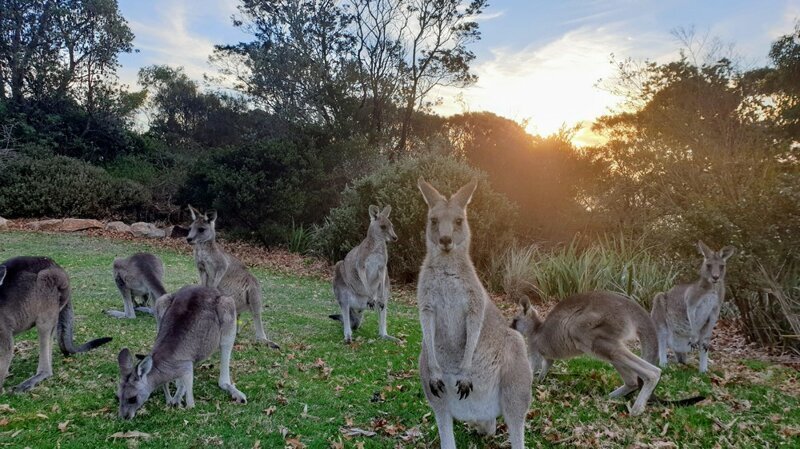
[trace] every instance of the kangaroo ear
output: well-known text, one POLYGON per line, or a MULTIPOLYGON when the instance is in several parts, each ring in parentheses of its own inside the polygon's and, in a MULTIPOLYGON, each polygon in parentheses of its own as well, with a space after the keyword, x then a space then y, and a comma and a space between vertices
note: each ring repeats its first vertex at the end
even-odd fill
POLYGON ((153 366, 153 362, 152 357, 148 355, 137 365, 137 376, 140 378, 145 377, 151 371, 153 366))
POLYGON ((193 221, 197 219, 197 215, 200 213, 190 205, 187 205, 193 221))
POLYGON ((464 186, 457 192, 451 197, 451 201, 453 201, 461 207, 464 208, 469 204, 474 193, 477 187, 478 179, 473 179, 472 181, 464 186))
POLYGON ((428 183, 421 177, 420 177, 417 184, 419 189, 421 192, 427 205, 430 207, 441 201, 446 201, 445 197, 440 194, 435 188, 428 183))
POLYGON ((390 205, 388 205, 384 207, 385 208, 381 211, 381 215, 386 218, 389 218, 389 216, 391 212, 392 209, 390 205))
POLYGON ((207 219, 211 224, 215 224, 216 218, 217 220, 218 215, 216 210, 212 210, 208 212, 207 213, 207 219))
POLYGON ((370 205, 368 209, 368 210, 371 222, 372 221, 376 220, 380 210, 378 206, 374 205, 370 205))
MULTIPOLYGON (((736 248, 732 246, 729 245, 724 247, 720 250, 720 256, 724 259, 722 260, 726 260, 732 256, 736 253, 736 248)), ((2 284, 1 279, 0 280, 0 284, 2 284)))
POLYGON ((0 266, 0 286, 2 285, 5 277, 6 277, 7 269, 5 266, 0 266))
POLYGON ((128 348, 123 348, 120 352, 118 356, 118 362, 120 370, 120 376, 124 378, 133 372, 133 360, 130 352, 128 348))
POLYGON ((707 259, 708 259, 712 258, 714 253, 705 243, 700 240, 697 243, 697 247, 700 253, 707 259))

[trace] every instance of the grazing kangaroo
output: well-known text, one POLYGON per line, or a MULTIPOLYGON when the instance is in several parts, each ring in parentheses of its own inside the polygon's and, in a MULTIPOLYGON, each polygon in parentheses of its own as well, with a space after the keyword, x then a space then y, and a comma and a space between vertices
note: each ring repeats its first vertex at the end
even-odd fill
POLYGON ((200 285, 219 289, 224 294, 233 297, 236 303, 237 318, 242 311, 249 309, 253 317, 256 341, 268 344, 272 349, 279 349, 278 345, 268 339, 263 328, 262 317, 262 299, 260 285, 258 281, 236 257, 224 251, 216 241, 215 225, 217 217, 216 211, 211 211, 210 215, 201 213, 188 205, 193 221, 186 241, 193 246, 193 252, 200 279, 200 285))
POLYGON ((137 253, 127 258, 116 258, 113 264, 114 279, 123 299, 124 311, 106 310, 107 314, 113 317, 131 319, 135 318, 135 310, 153 315, 152 306, 157 298, 167 293, 162 281, 164 273, 164 266, 159 257, 149 253, 137 253), (142 297, 142 303, 136 302, 136 297, 142 297), (147 307, 148 303, 152 307, 147 307))
POLYGON ((700 240, 697 245, 704 259, 699 271, 700 278, 695 283, 677 285, 665 293, 660 293, 655 296, 651 316, 656 326, 659 342, 659 364, 664 367, 667 363, 667 349, 671 348, 675 353, 679 363, 686 363, 686 354, 693 349, 699 349, 699 371, 704 374, 708 368, 708 354, 712 332, 719 317, 720 309, 725 293, 724 283, 726 262, 735 252, 735 247, 727 246, 716 252, 712 250, 700 240))
POLYGON ((129 349, 124 347, 118 357, 120 380, 117 395, 119 402, 119 417, 131 420, 156 388, 163 386, 168 405, 180 405, 184 398, 187 409, 194 406, 193 387, 193 364, 208 359, 219 347, 220 355, 220 366, 219 387, 230 394, 236 402, 246 403, 246 396, 230 381, 230 360, 236 333, 236 308, 233 298, 221 294, 219 290, 201 286, 185 286, 175 293, 162 296, 156 301, 155 308, 158 330, 154 346, 150 354, 135 365, 129 349), (170 395, 168 384, 175 379, 177 387, 174 396, 170 395))
POLYGON ((73 343, 73 312, 70 294, 69 278, 66 272, 51 259, 42 257, 16 257, 0 263, 0 392, 8 373, 13 354, 13 336, 36 326, 39 343, 39 360, 36 374, 15 387, 15 391, 27 391, 43 380, 52 376, 52 342, 57 329, 60 349, 65 356, 88 351, 109 342, 111 338, 96 339, 77 347, 73 343))
POLYGON ((496 428, 496 416, 503 415, 507 427, 512 449, 524 448, 524 422, 531 400, 532 373, 522 336, 510 328, 498 309, 489 298, 477 275, 469 255, 470 237, 466 208, 477 186, 476 180, 463 187, 448 200, 420 177, 418 186, 428 206, 426 233, 426 254, 419 277, 417 297, 423 338, 419 364, 419 370, 424 393, 434 412, 442 448, 455 449, 453 419, 474 422, 482 434, 494 435, 496 428))
POLYGON ((534 372, 538 372, 538 381, 543 381, 553 361, 557 359, 568 359, 584 353, 611 363, 623 379, 624 384, 610 394, 611 398, 625 396, 638 389, 642 380, 641 390, 631 409, 631 415, 641 414, 660 378, 661 371, 656 365, 658 354, 658 342, 654 325, 645 309, 638 304, 618 294, 607 292, 590 292, 573 295, 559 302, 542 322, 534 310, 517 316, 511 326, 520 332, 527 340, 529 361, 534 372), (627 341, 638 337, 642 348, 642 357, 637 356, 626 347, 627 341))
POLYGON ((387 334, 386 321, 390 282, 386 265, 388 261, 387 242, 398 240, 389 217, 391 206, 386 206, 381 212, 376 205, 369 205, 370 223, 366 238, 348 253, 343 261, 338 261, 334 268, 333 289, 337 301, 341 308, 341 314, 330 315, 330 318, 341 321, 343 325, 345 344, 352 342, 352 331, 357 330, 361 323, 363 311, 368 307, 372 309, 377 305, 379 309, 379 335, 383 338, 397 341, 397 339, 387 334))

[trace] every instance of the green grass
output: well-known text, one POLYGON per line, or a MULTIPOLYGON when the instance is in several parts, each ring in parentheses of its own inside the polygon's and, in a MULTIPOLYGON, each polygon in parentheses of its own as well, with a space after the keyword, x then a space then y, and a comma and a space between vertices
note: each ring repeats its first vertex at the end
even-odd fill
MULTIPOLYGON (((439 447, 433 416, 422 395, 416 371, 421 336, 415 307, 404 297, 390 305, 389 331, 406 340, 403 345, 377 339, 377 314, 368 312, 364 327, 357 332, 354 346, 343 346, 341 328, 326 316, 335 309, 328 281, 253 270, 263 286, 266 307, 265 322, 269 336, 283 346, 279 353, 253 344, 250 317, 245 315, 231 369, 236 386, 249 397, 246 405, 234 404, 216 385, 218 362, 217 355, 196 369, 195 389, 196 407, 191 410, 167 408, 161 393, 155 393, 132 422, 116 419, 117 352, 124 346, 141 353, 148 351, 156 334, 153 317, 143 316, 131 321, 108 318, 101 310, 122 307, 110 271, 113 257, 149 249, 165 260, 167 289, 172 290, 197 279, 191 257, 141 244, 70 235, 49 235, 14 232, 0 234, 0 261, 16 255, 46 255, 55 259, 71 275, 78 341, 109 335, 115 340, 94 351, 66 359, 57 352, 54 356, 54 376, 24 395, 0 395, 0 447, 138 447, 145 448, 214 447, 284 447, 293 438, 310 448, 350 447, 379 448, 410 447, 439 447), (377 436, 344 438, 339 429, 347 426, 377 431, 377 436), (113 439, 112 434, 128 431, 145 432, 152 437, 131 440, 113 439), (400 438, 408 428, 418 428, 423 435, 407 442, 400 438), (69 422, 62 432, 58 424, 69 422)), ((796 447, 800 430, 800 399, 781 391, 796 387, 800 379, 796 370, 760 363, 712 365, 712 378, 685 367, 667 369, 656 392, 671 399, 702 393, 713 398, 695 407, 675 408, 651 405, 641 419, 628 417, 625 402, 605 398, 620 382, 610 365, 580 357, 572 361, 557 363, 543 385, 535 385, 526 438, 529 447, 586 445, 604 447, 656 446, 670 441, 681 447, 737 446, 742 447, 796 447)), ((37 361, 35 334, 30 331, 16 337, 15 355, 6 387, 13 386, 35 372, 37 361)), ((460 424, 456 426, 459 447, 503 447, 507 444, 503 428, 495 439, 482 439, 460 424)))

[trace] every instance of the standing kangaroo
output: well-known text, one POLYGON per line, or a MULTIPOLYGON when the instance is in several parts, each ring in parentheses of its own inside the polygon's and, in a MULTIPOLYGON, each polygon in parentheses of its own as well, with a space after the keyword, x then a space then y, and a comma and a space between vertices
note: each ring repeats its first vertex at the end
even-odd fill
POLYGON ((611 398, 625 396, 639 388, 639 378, 642 382, 641 390, 631 409, 632 416, 641 414, 660 378, 661 371, 656 365, 658 354, 658 341, 654 325, 645 309, 638 304, 618 294, 607 292, 590 292, 573 295, 559 302, 542 322, 534 310, 527 314, 518 315, 511 326, 524 335, 528 345, 528 355, 532 369, 538 372, 539 381, 543 381, 554 359, 568 359, 585 353, 611 363, 625 382, 610 394, 611 398), (638 337, 642 348, 642 357, 637 356, 626 347, 627 341, 638 337))
POLYGON ((490 435, 495 433, 497 416, 502 415, 508 427, 509 438, 513 449, 524 449, 524 421, 530 405, 532 374, 522 336, 510 328, 498 309, 489 298, 478 277, 469 255, 470 237, 466 208, 477 186, 476 180, 463 187, 448 200, 420 177, 418 186, 428 206, 426 233, 426 254, 419 277, 417 297, 422 331, 422 348, 419 360, 419 370, 424 393, 434 412, 442 449, 455 449, 453 419, 475 422, 480 432, 490 435))
POLYGON ((704 374, 708 368, 708 354, 712 332, 719 317, 720 309, 725 293, 724 283, 726 262, 735 252, 735 247, 727 246, 716 252, 712 250, 700 240, 697 246, 704 259, 699 271, 700 278, 695 283, 677 285, 665 293, 658 293, 653 300, 652 318, 656 326, 659 343, 659 364, 665 367, 667 363, 667 349, 671 348, 675 353, 679 363, 686 363, 686 353, 693 349, 699 349, 699 371, 704 374))
POLYGON ((193 252, 200 279, 200 285, 215 288, 219 288, 221 292, 234 298, 236 305, 237 318, 244 309, 249 309, 253 317, 256 341, 268 344, 272 349, 279 349, 278 345, 268 339, 263 328, 262 317, 262 299, 260 285, 258 281, 236 257, 224 251, 216 241, 215 225, 218 214, 214 211, 210 212, 210 217, 189 206, 190 211, 193 221, 186 241, 193 246, 193 252))
POLYGON ((397 339, 387 334, 386 323, 389 294, 389 279, 387 267, 388 257, 387 242, 398 240, 389 217, 391 206, 386 206, 381 212, 376 205, 369 205, 370 223, 366 238, 348 253, 343 261, 338 261, 334 268, 333 289, 337 301, 341 308, 341 314, 329 315, 333 319, 342 321, 343 325, 345 343, 352 343, 352 331, 357 330, 361 323, 363 310, 369 308, 379 307, 379 337, 396 341, 397 339))
POLYGON ((119 417, 131 420, 156 388, 163 386, 168 405, 180 405, 184 397, 187 409, 194 406, 193 387, 193 364, 208 359, 219 347, 220 353, 220 366, 219 387, 230 394, 236 402, 246 403, 246 396, 230 381, 230 360, 236 333, 236 307, 232 297, 222 295, 219 290, 200 286, 185 286, 175 293, 160 297, 155 303, 155 313, 158 325, 156 340, 151 353, 135 365, 129 349, 125 347, 119 354, 120 381, 117 393, 119 404, 119 417), (176 379, 177 388, 174 396, 170 395, 168 383, 176 379))
POLYGON ((164 268, 162 260, 151 253, 137 253, 127 258, 115 258, 113 265, 113 270, 115 282, 123 298, 124 311, 106 310, 107 314, 113 317, 131 319, 135 318, 135 310, 153 315, 152 307, 156 299, 167 293, 162 281, 164 273, 164 268), (137 296, 143 299, 141 303, 135 301, 137 296))
POLYGON ((27 391, 43 380, 52 376, 52 345, 53 337, 57 330, 60 349, 65 356, 88 351, 109 342, 111 338, 100 338, 76 347, 73 342, 73 312, 70 294, 69 278, 66 272, 51 259, 42 257, 16 257, 0 263, 0 392, 8 373, 13 354, 13 336, 36 326, 39 343, 39 360, 36 374, 15 387, 15 391, 27 391))

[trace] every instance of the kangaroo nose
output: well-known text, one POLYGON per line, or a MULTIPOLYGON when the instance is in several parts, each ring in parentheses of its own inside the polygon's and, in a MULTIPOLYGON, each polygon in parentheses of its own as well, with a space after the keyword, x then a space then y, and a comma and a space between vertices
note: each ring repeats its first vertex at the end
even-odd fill
POLYGON ((720 276, 718 275, 713 275, 712 277, 715 281, 719 279, 720 276))
POLYGON ((194 238, 188 237, 186 239, 188 243, 192 243, 193 239, 194 238))
POLYGON ((439 240, 441 245, 450 245, 452 242, 452 238, 449 236, 441 236, 439 240))

